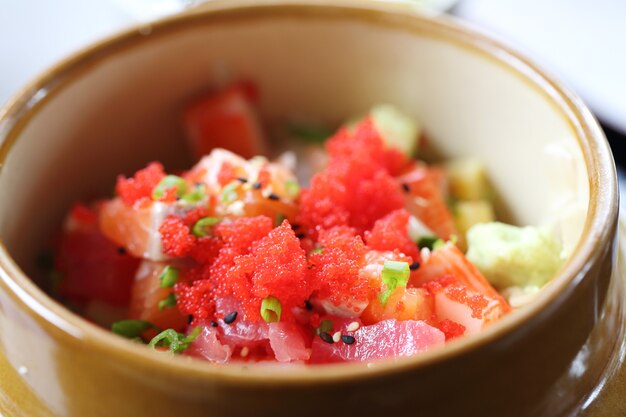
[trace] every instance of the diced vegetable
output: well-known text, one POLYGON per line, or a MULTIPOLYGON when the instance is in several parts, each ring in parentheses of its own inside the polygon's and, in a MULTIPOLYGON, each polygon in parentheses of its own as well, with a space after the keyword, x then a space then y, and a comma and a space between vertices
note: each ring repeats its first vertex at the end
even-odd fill
POLYGON ((418 147, 418 142, 421 131, 420 127, 414 119, 404 114, 393 106, 386 104, 374 106, 370 111, 370 117, 372 117, 374 124, 379 131, 386 145, 399 150, 411 158, 416 154, 418 147))
POLYGON ((146 321, 140 320, 122 320, 112 324, 111 329, 113 333, 123 336, 130 339, 139 338, 147 330, 156 328, 153 324, 146 321))
POLYGON ((475 201, 456 201, 454 208, 454 214, 456 226, 460 237, 461 237, 464 245, 466 246, 466 236, 469 229, 476 224, 493 222, 495 219, 495 215, 492 203, 486 200, 477 200, 475 201))
POLYGON ((448 177, 451 194, 456 199, 467 201, 473 201, 486 199, 490 199, 492 194, 487 178, 484 165, 475 159, 469 158, 464 159, 457 159, 446 163, 445 168, 448 177))
POLYGON ((473 226, 468 233, 468 257, 485 275, 493 284, 500 288, 511 286, 534 286, 541 287, 556 274, 562 263, 561 255, 561 246, 549 232, 533 227, 519 227, 494 222, 473 226))
POLYGON ((269 323, 278 322, 280 321, 282 310, 282 306, 279 300, 276 297, 270 296, 263 299, 261 305, 261 315, 264 320, 269 323))

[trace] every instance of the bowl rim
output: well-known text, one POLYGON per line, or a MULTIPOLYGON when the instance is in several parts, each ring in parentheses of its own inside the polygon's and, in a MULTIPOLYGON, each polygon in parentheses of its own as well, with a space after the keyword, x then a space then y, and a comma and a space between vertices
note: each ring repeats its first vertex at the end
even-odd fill
POLYGON ((524 80, 530 87, 544 95, 546 99, 568 123, 582 151, 589 177, 589 208, 581 239, 558 275, 539 295, 534 302, 508 316, 476 335, 447 343, 444 347, 411 357, 382 361, 367 365, 356 363, 291 368, 287 371, 267 372, 267 365, 237 366, 198 365, 198 361, 180 357, 172 358, 137 345, 91 323, 71 312, 36 286, 18 266, 0 239, 0 286, 35 320, 58 338, 70 338, 114 359, 131 362, 139 368, 201 380, 207 378, 215 382, 270 386, 362 380, 383 375, 390 375, 432 366, 480 348, 512 334, 521 326, 532 326, 568 299, 586 276, 586 272, 598 259, 598 250, 613 240, 618 210, 618 199, 616 171, 608 143, 598 123, 579 97, 544 72, 534 62, 489 36, 451 17, 432 17, 390 4, 382 5, 374 0, 356 0, 346 4, 321 4, 315 0, 273 1, 252 5, 242 1, 230 0, 227 6, 208 7, 204 10, 168 17, 149 24, 142 24, 99 41, 75 53, 41 74, 14 96, 0 111, 0 175, 10 149, 28 122, 48 100, 95 65, 127 49, 203 25, 252 19, 291 17, 318 19, 326 18, 372 24, 390 30, 407 31, 453 43, 494 62, 524 80))

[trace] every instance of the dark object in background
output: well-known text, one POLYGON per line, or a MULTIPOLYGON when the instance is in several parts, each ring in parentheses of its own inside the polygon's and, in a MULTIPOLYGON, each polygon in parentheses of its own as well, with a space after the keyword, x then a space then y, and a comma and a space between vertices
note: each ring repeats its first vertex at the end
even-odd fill
POLYGON ((608 124, 600 123, 610 144, 616 164, 622 169, 626 168, 626 134, 622 132, 616 130, 607 125, 608 124))

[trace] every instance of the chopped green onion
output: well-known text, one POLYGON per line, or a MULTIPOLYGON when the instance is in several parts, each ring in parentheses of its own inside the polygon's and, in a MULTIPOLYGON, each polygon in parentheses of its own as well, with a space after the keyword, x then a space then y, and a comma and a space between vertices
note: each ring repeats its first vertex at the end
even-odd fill
POLYGON ((389 261, 385 261, 381 275, 382 280, 386 287, 385 291, 381 292, 379 295, 379 300, 384 306, 392 293, 397 287, 405 287, 408 281, 410 274, 410 268, 408 262, 389 261))
POLYGON ((432 246, 432 250, 436 250, 442 248, 446 243, 445 241, 441 239, 437 239, 432 246))
POLYGON ((223 188, 221 196, 221 200, 222 204, 230 204, 238 199, 238 195, 237 188, 242 184, 238 181, 233 181, 227 185, 223 188))
POLYGON ((160 288, 171 288, 177 283, 179 275, 179 271, 177 268, 167 265, 163 270, 160 276, 160 288))
POLYGON ((270 296, 262 300, 261 308, 260 312, 262 317, 266 322, 270 323, 275 322, 279 322, 281 317, 282 307, 281 303, 276 297, 270 296))
POLYGON ((202 200, 206 197, 206 186, 203 184, 196 184, 192 190, 181 197, 181 199, 187 202, 192 203, 196 203, 202 200))
POLYGON ((153 200, 157 200, 164 196, 166 190, 170 189, 175 187, 177 197, 181 197, 185 194, 186 190, 186 182, 183 178, 173 175, 168 175, 162 179, 153 190, 152 195, 153 200))
POLYGON ((332 320, 326 319, 324 320, 322 320, 318 328, 318 333, 326 332, 330 332, 333 328, 333 324, 332 320))
POLYGON ((157 328, 151 323, 146 321, 140 320, 121 320, 123 321, 118 321, 112 324, 111 329, 113 333, 123 336, 130 339, 140 337, 143 332, 147 330, 157 328))
POLYGON ((281 225, 286 218, 284 214, 280 213, 277 213, 275 219, 275 227, 277 227, 281 225))
POLYGON ((173 329, 168 329, 163 331, 153 338, 147 345, 153 348, 160 347, 167 347, 171 353, 180 353, 188 348, 193 341, 198 337, 202 329, 201 327, 196 327, 187 335, 177 332, 173 329))
POLYGON ((176 304, 176 296, 174 293, 170 293, 164 300, 159 301, 158 306, 159 311, 163 311, 166 308, 171 308, 175 306, 176 304))
POLYGON ((325 128, 314 126, 307 126, 299 124, 293 123, 288 126, 288 130, 290 134, 304 142, 315 143, 322 143, 333 134, 325 128))
POLYGON ((220 223, 222 219, 214 217, 204 217, 197 221, 192 228, 192 232, 194 236, 198 237, 202 237, 210 235, 210 227, 214 226, 219 223, 220 223))
POLYGON ((323 253, 323 248, 321 247, 317 247, 309 251, 309 255, 315 254, 319 254, 323 253))
POLYGON ((425 247, 431 250, 433 249, 433 246, 437 240, 439 240, 440 239, 436 236, 432 235, 428 236, 424 236, 419 239, 418 244, 419 248, 425 248, 425 247))
POLYGON ((300 192, 300 187, 297 181, 291 179, 286 181, 284 185, 287 195, 291 198, 297 198, 300 192))

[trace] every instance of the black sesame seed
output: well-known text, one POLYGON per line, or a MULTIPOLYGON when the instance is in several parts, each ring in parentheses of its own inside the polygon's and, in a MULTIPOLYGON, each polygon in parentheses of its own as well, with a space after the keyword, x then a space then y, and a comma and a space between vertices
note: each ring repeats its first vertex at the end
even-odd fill
POLYGON ((301 239, 305 237, 306 235, 303 233, 299 233, 295 235, 298 239, 301 239))
POLYGON ((248 180, 247 179, 242 177, 238 177, 237 180, 242 183, 247 183, 248 180))
POLYGON ((123 255, 126 254, 126 250, 125 248, 120 246, 120 247, 117 248, 117 251, 119 255, 123 255))
POLYGON ((215 321, 211 321, 210 324, 212 327, 218 327, 218 323, 215 321))
POLYGON ((223 318, 223 320, 226 324, 230 324, 234 322, 236 320, 237 316, 238 313, 236 311, 230 313, 223 318))
POLYGON ((252 184, 252 188, 255 189, 260 189, 262 186, 261 182, 256 182, 252 184))
POLYGON ((292 224, 291 227, 293 231, 294 229, 294 231, 299 229, 301 226, 298 224, 292 224))
POLYGON ((187 319, 187 323, 189 324, 193 321, 193 317, 192 315, 188 315, 187 319))
POLYGON ((350 345, 354 343, 356 341, 354 337, 349 335, 343 335, 342 334, 341 339, 345 344, 350 345))
POLYGON ((405 183, 402 183, 401 185, 403 190, 408 193, 411 191, 410 188, 409 184, 405 183))
POLYGON ((327 343, 332 344, 334 343, 333 337, 327 332, 320 332, 320 334, 319 335, 322 340, 327 343))
POLYGON ((268 199, 276 201, 280 200, 280 197, 277 195, 273 193, 270 193, 267 197, 268 199))
POLYGON ((410 270, 416 270, 420 267, 420 263, 416 261, 414 262, 409 266, 410 270))
POLYGON ((305 306, 306 310, 311 311, 313 310, 313 306, 311 302, 309 301, 311 300, 306 300, 305 302, 305 306))

